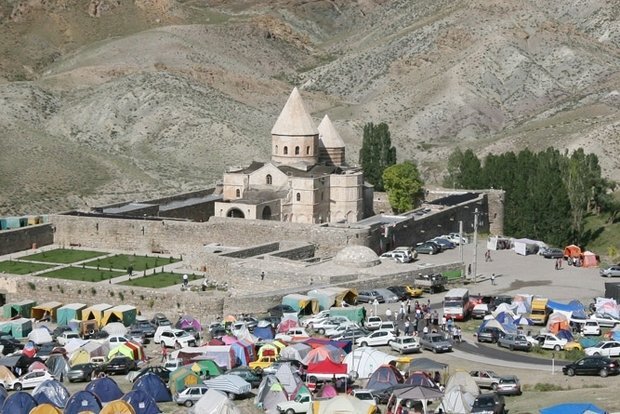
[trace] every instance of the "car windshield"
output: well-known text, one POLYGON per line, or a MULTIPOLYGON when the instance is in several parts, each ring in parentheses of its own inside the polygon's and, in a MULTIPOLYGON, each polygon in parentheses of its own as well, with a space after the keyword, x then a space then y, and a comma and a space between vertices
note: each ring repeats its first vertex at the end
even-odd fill
POLYGON ((431 336, 430 338, 431 342, 441 342, 445 339, 441 336, 431 336))
POLYGON ((355 395, 358 399, 363 400, 373 400, 372 394, 370 393, 360 392, 362 393, 356 393, 355 395))
POLYGON ((402 341, 403 344, 413 343, 415 342, 414 338, 410 337, 408 338, 403 338, 402 341))
POLYGON ((517 382, 515 378, 501 378, 500 380, 500 384, 516 384, 516 382, 517 382))
POLYGON ((487 397, 485 398, 478 398, 475 403, 474 405, 478 407, 493 407, 494 405, 494 399, 491 397, 487 397))

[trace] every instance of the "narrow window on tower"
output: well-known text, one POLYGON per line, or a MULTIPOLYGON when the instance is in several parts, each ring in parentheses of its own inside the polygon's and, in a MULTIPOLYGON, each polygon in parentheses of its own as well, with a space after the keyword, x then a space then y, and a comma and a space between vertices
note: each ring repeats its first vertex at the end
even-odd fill
POLYGON ((299 155, 300 153, 300 148, 301 147, 297 146, 295 148, 295 155, 299 155))

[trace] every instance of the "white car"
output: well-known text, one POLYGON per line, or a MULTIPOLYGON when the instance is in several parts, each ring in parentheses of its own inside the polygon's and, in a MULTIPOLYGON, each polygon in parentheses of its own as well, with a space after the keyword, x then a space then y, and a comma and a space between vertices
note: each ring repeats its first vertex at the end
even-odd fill
POLYGON ((597 321, 601 327, 608 327, 612 328, 616 326, 620 326, 620 319, 609 314, 605 313, 606 314, 597 314, 591 315, 589 319, 597 321))
POLYGON ((595 356, 616 357, 620 356, 620 342, 614 341, 602 341, 595 345, 584 350, 585 354, 589 356, 595 356))
POLYGON ((302 318, 300 321, 300 325, 304 327, 309 325, 315 322, 326 318, 330 316, 330 311, 328 310, 323 310, 321 311, 315 315, 310 316, 302 318))
POLYGON ((119 336, 115 335, 117 336, 111 336, 105 339, 108 344, 110 349, 112 349, 129 342, 129 339, 123 336, 119 336))
POLYGON ((398 263, 408 263, 412 261, 413 259, 411 255, 407 255, 405 252, 401 251, 390 251, 385 253, 384 253, 379 257, 381 261, 382 260, 394 261, 398 263))
POLYGON ((277 340, 281 340, 285 342, 291 342, 293 338, 299 337, 300 338, 307 338, 310 336, 306 331, 304 328, 296 327, 292 328, 285 332, 276 334, 275 339, 277 340))
POLYGON ((383 322, 380 316, 371 316, 369 317, 368 317, 366 322, 365 325, 366 329, 371 330, 378 330, 383 322))
POLYGON ((320 321, 315 322, 310 325, 314 331, 321 335, 325 334, 327 330, 336 328, 337 327, 344 323, 352 322, 349 319, 343 316, 335 316, 333 317, 329 317, 320 321))
POLYGON ((544 349, 548 349, 556 351, 564 350, 568 350, 576 348, 582 349, 578 342, 573 341, 569 341, 563 338, 559 338, 555 335, 550 333, 542 333, 535 337, 538 342, 539 346, 544 349))
POLYGON ((43 382, 47 380, 54 379, 53 375, 46 370, 34 370, 15 379, 5 384, 6 390, 11 390, 20 391, 23 389, 35 388, 36 387, 43 382))
POLYGON ((357 345, 362 347, 373 346, 382 346, 389 345, 390 342, 396 339, 393 333, 385 330, 378 330, 365 337, 359 338, 355 341, 357 345))
POLYGON ((398 336, 388 344, 393 350, 401 354, 410 353, 414 353, 421 352, 421 347, 416 337, 410 336, 398 336))
POLYGON ((582 327, 581 331, 582 335, 589 335, 600 336, 601 334, 601 330, 600 326, 598 322, 594 320, 586 320, 582 327))
POLYGON ((345 331, 357 328, 361 328, 360 327, 356 322, 348 321, 349 322, 344 322, 342 323, 338 326, 337 327, 325 330, 324 335, 330 337, 338 336, 343 334, 345 331))
POLYGON ((163 343, 165 347, 176 348, 180 348, 192 346, 196 346, 196 341, 194 336, 181 329, 175 329, 168 326, 161 326, 158 327, 154 337, 154 342, 157 344, 163 343))
POLYGON ((76 332, 70 331, 66 331, 57 337, 57 341, 60 346, 65 346, 70 340, 75 339, 81 339, 80 335, 76 332))
POLYGON ((378 410, 377 403, 376 399, 370 390, 364 389, 355 389, 352 391, 352 395, 370 406, 375 408, 375 412, 379 412, 378 410))

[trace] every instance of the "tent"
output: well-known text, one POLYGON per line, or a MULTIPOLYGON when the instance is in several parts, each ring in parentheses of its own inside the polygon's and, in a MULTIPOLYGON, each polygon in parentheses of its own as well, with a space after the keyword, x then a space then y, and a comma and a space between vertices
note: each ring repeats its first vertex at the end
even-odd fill
POLYGON ((136 414, 134 409, 131 404, 122 400, 115 400, 104 406, 100 413, 101 414, 136 414))
POLYGON ((430 388, 438 388, 438 386, 429 376, 426 372, 418 371, 410 373, 406 380, 405 380, 404 384, 412 386, 422 386, 430 388))
POLYGON ((353 371, 357 373, 359 378, 369 378, 376 368, 380 366, 396 360, 396 357, 385 353, 370 347, 365 347, 363 348, 358 348, 354 350, 345 357, 344 362, 349 367, 350 371, 353 371))
POLYGON ((320 389, 319 393, 319 397, 322 398, 333 398, 337 396, 338 394, 337 390, 336 390, 335 386, 328 382, 324 382, 320 389))
POLYGON ((155 402, 168 402, 172 400, 170 392, 167 388, 166 385, 160 377, 153 373, 146 373, 138 378, 134 383, 132 390, 142 390, 153 398, 155 402))
POLYGON ((567 317, 565 313, 554 312, 549 316, 546 328, 549 332, 556 333, 561 330, 568 329, 570 328, 569 321, 569 317, 567 317))
POLYGON ((69 365, 71 366, 82 363, 86 363, 90 361, 92 357, 107 357, 109 351, 109 347, 106 341, 105 343, 94 341, 86 341, 78 348, 73 351, 69 359, 69 365))
MULTIPOLYGON (((8 383, 16 379, 16 378, 12 371, 3 364, 0 364, 0 380, 5 382, 3 383, 8 383)), ((15 363, 19 357, 18 355, 16 359, 15 357, 15 363)), ((15 366, 14 364, 11 366, 15 366)))
POLYGON ((541 246, 541 245, 546 246, 543 242, 538 241, 525 238, 520 239, 513 239, 512 241, 513 245, 513 249, 517 254, 522 255, 536 254, 541 246))
POLYGON ((462 371, 458 371, 451 376, 447 383, 445 387, 446 390, 450 390, 454 388, 457 388, 474 396, 478 396, 480 393, 479 387, 476 383, 472 376, 467 372, 462 371))
POLYGON ((265 343, 258 349, 257 354, 257 358, 259 359, 265 356, 278 356, 282 350, 287 346, 278 341, 274 341, 270 343, 265 343))
POLYGON ((565 403, 543 408, 539 410, 540 414, 606 414, 606 411, 590 403, 565 403))
POLYGON ((393 366, 388 364, 389 365, 383 365, 377 368, 373 373, 369 379, 367 383, 366 388, 375 391, 379 391, 404 383, 404 378, 400 372, 393 366))
POLYGON ((329 359, 324 360, 316 363, 310 363, 307 368, 306 373, 309 382, 317 383, 316 378, 313 381, 313 374, 348 374, 348 367, 346 363, 338 363, 334 362, 329 359))
POLYGON ((363 401, 351 396, 345 395, 340 395, 328 400, 314 401, 312 407, 312 413, 317 414, 332 414, 336 413, 341 414, 369 414, 375 412, 375 407, 363 401))
POLYGON ((214 389, 220 391, 237 395, 241 395, 249 393, 251 390, 251 385, 241 377, 236 375, 226 374, 204 381, 204 384, 210 389, 214 389))
POLYGON ((90 392, 86 391, 78 391, 70 397, 66 405, 64 410, 64 414, 77 414, 85 412, 91 412, 97 414, 99 413, 102 407, 101 403, 97 397, 90 392))
MULTIPOLYGON (((443 392, 437 389, 418 386, 409 386, 395 389, 390 399, 391 401, 395 398, 397 402, 401 401, 411 400, 422 401, 423 413, 427 413, 427 405, 429 400, 435 400, 443 398, 443 392)), ((390 407, 390 401, 388 403, 388 407, 390 407)))
POLYGON ((33 342, 38 345, 40 344, 52 342, 53 340, 47 328, 37 328, 33 330, 28 334, 28 340, 33 342))
POLYGON ((118 355, 122 355, 132 359, 136 361, 144 360, 145 356, 143 347, 140 345, 133 342, 127 342, 110 350, 107 355, 107 358, 110 359, 118 355))
POLYGON ((290 294, 282 297, 282 304, 291 306, 294 309, 301 315, 307 315, 314 314, 318 313, 319 309, 319 304, 317 299, 306 295, 296 294, 290 294))
POLYGON ((10 395, 5 399, 0 412, 9 414, 27 414, 34 408, 38 405, 35 399, 29 394, 23 391, 19 391, 10 395))
POLYGON ((116 382, 111 378, 106 376, 106 377, 94 379, 86 386, 85 390, 91 392, 97 396, 102 403, 107 403, 118 399, 122 397, 123 393, 116 382))
POLYGON ((118 305, 111 308, 107 309, 103 311, 103 315, 101 321, 101 325, 108 325, 109 323, 116 322, 122 323, 125 326, 130 326, 135 322, 137 314, 137 309, 135 306, 127 305, 118 305))
POLYGON ((181 359, 187 363, 200 359, 212 359, 220 368, 230 369, 234 367, 235 359, 235 354, 231 346, 227 345, 222 346, 208 345, 209 346, 195 347, 188 347, 184 348, 177 353, 179 359, 181 359))
POLYGON ((202 330, 202 326, 199 321, 190 315, 182 315, 176 323, 175 326, 178 329, 182 329, 193 328, 197 331, 201 331, 202 330))
POLYGON ((560 303, 555 301, 549 300, 547 303, 547 307, 553 311, 564 314, 569 320, 572 318, 582 319, 586 319, 587 316, 584 305, 580 302, 576 300, 571 301, 567 304, 560 303))
POLYGON ((311 350, 302 361, 303 365, 308 365, 311 363, 317 363, 322 361, 326 359, 330 359, 334 362, 341 363, 346 355, 346 353, 340 348, 336 347, 332 345, 325 345, 311 350))
POLYGON ((259 322, 259 324, 254 330, 253 334, 257 337, 263 340, 270 340, 274 338, 274 332, 272 327, 271 324, 265 321, 266 323, 261 326, 261 322, 259 322))
POLYGON ((334 306, 338 307, 342 305, 343 302, 352 305, 356 303, 357 295, 356 291, 348 289, 334 287, 332 288, 316 289, 308 292, 307 296, 317 301, 319 305, 319 310, 327 310, 334 306))
POLYGON ((301 362, 312 349, 311 346, 304 343, 298 343, 287 346, 280 352, 280 358, 284 360, 293 360, 301 362))
POLYGON ((235 366, 247 366, 250 362, 254 360, 251 356, 253 353, 253 346, 249 345, 250 346, 246 345, 240 341, 235 341, 230 345, 235 355, 235 366))
POLYGON ((591 267, 598 267, 599 263, 599 259, 598 258, 594 253, 589 251, 584 251, 582 257, 582 267, 590 268, 591 267))
POLYGON ((239 414, 241 413, 234 403, 228 399, 226 395, 216 390, 209 389, 196 403, 192 409, 188 412, 195 414, 239 414))
POLYGON ((8 396, 8 392, 7 391, 4 387, 0 387, 0 412, 2 412, 1 409, 4 402, 8 396))
POLYGON ((497 251, 495 250, 500 250, 509 249, 511 245, 511 240, 508 238, 503 237, 499 236, 492 236, 494 237, 489 237, 487 241, 487 249, 497 251))
POLYGON ((447 390, 439 406, 445 413, 462 414, 469 414, 470 412, 476 397, 461 387, 457 386, 447 390))
POLYGON ((57 309, 57 322, 59 326, 64 325, 68 325, 70 320, 81 320, 81 314, 82 310, 86 308, 87 304, 77 303, 72 303, 63 306, 57 309))
POLYGON ((36 360, 35 361, 33 357, 33 361, 28 367, 28 372, 32 372, 36 370, 43 370, 47 371, 47 367, 43 361, 43 360, 38 359, 36 360))
POLYGON ((62 410, 50 404, 44 403, 45 404, 40 404, 34 408, 28 413, 30 414, 62 414, 62 410))
POLYGON ((153 398, 142 390, 132 390, 125 394, 122 399, 130 404, 133 408, 136 414, 158 414, 161 412, 159 408, 153 398))
POLYGON ((31 312, 32 308, 36 305, 36 301, 27 300, 13 303, 8 303, 3 306, 3 312, 4 318, 9 319, 19 316, 27 318, 31 317, 31 312))
POLYGON ((190 367, 192 371, 198 375, 203 377, 208 378, 224 374, 223 371, 213 360, 207 359, 201 359, 194 362, 190 367))
POLYGON ((408 372, 423 371, 429 372, 436 371, 440 371, 448 368, 447 364, 440 363, 424 357, 419 357, 421 358, 416 358, 411 361, 407 369, 408 372))
POLYGON ((188 367, 180 367, 173 371, 170 375, 168 383, 169 388, 171 393, 174 394, 178 393, 184 390, 191 385, 195 385, 201 382, 201 381, 198 375, 192 368, 188 367))
POLYGON ((289 363, 285 363, 280 365, 275 375, 281 385, 288 395, 292 395, 298 387, 301 382, 302 384, 301 378, 295 372, 289 363))
POLYGON ((55 378, 64 379, 69 369, 67 361, 62 354, 51 354, 45 362, 45 364, 48 370, 55 378))
POLYGON ((366 318, 366 310, 364 306, 348 306, 344 307, 334 307, 330 308, 330 317, 337 316, 342 316, 347 317, 350 321, 360 323, 360 324, 364 322, 366 318))
POLYGON ((119 322, 110 322, 110 323, 104 326, 102 330, 106 332, 111 336, 125 336, 128 330, 123 323, 119 322))
POLYGON ((60 382, 54 379, 50 379, 43 382, 34 388, 31 395, 34 397, 38 404, 51 404, 59 408, 64 408, 70 396, 70 394, 66 387, 60 382))
POLYGON ((575 245, 569 245, 564 248, 564 257, 569 258, 580 258, 580 257, 582 253, 581 248, 575 245))
POLYGON ((31 319, 23 318, 11 320, 0 325, 0 331, 4 332, 11 335, 17 339, 21 339, 27 337, 32 330, 32 323, 31 319))
POLYGON ((256 394, 254 398, 254 404, 258 406, 262 406, 266 410, 271 408, 275 408, 275 404, 271 407, 267 407, 265 403, 267 397, 271 394, 280 394, 272 396, 272 399, 277 400, 276 405, 278 401, 279 402, 288 400, 287 396, 275 375, 264 375, 262 380, 257 390, 256 394), (272 386, 276 386, 272 392, 272 386))
POLYGON ((103 317, 105 311, 112 308, 112 305, 103 303, 101 304, 96 304, 82 310, 82 321, 95 320, 99 326, 101 326, 103 317))
POLYGON ((32 307, 30 316, 36 320, 40 320, 49 315, 51 321, 55 322, 57 319, 57 313, 58 309, 62 306, 62 303, 54 301, 48 302, 32 307))

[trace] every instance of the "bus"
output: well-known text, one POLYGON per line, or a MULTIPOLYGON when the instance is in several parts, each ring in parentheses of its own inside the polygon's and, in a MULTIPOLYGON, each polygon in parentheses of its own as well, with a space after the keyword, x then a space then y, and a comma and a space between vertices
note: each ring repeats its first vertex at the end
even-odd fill
POLYGON ((447 292, 444 298, 443 305, 443 314, 446 319, 463 320, 467 319, 471 313, 473 305, 470 301, 469 294, 469 290, 464 288, 455 288, 447 292))

